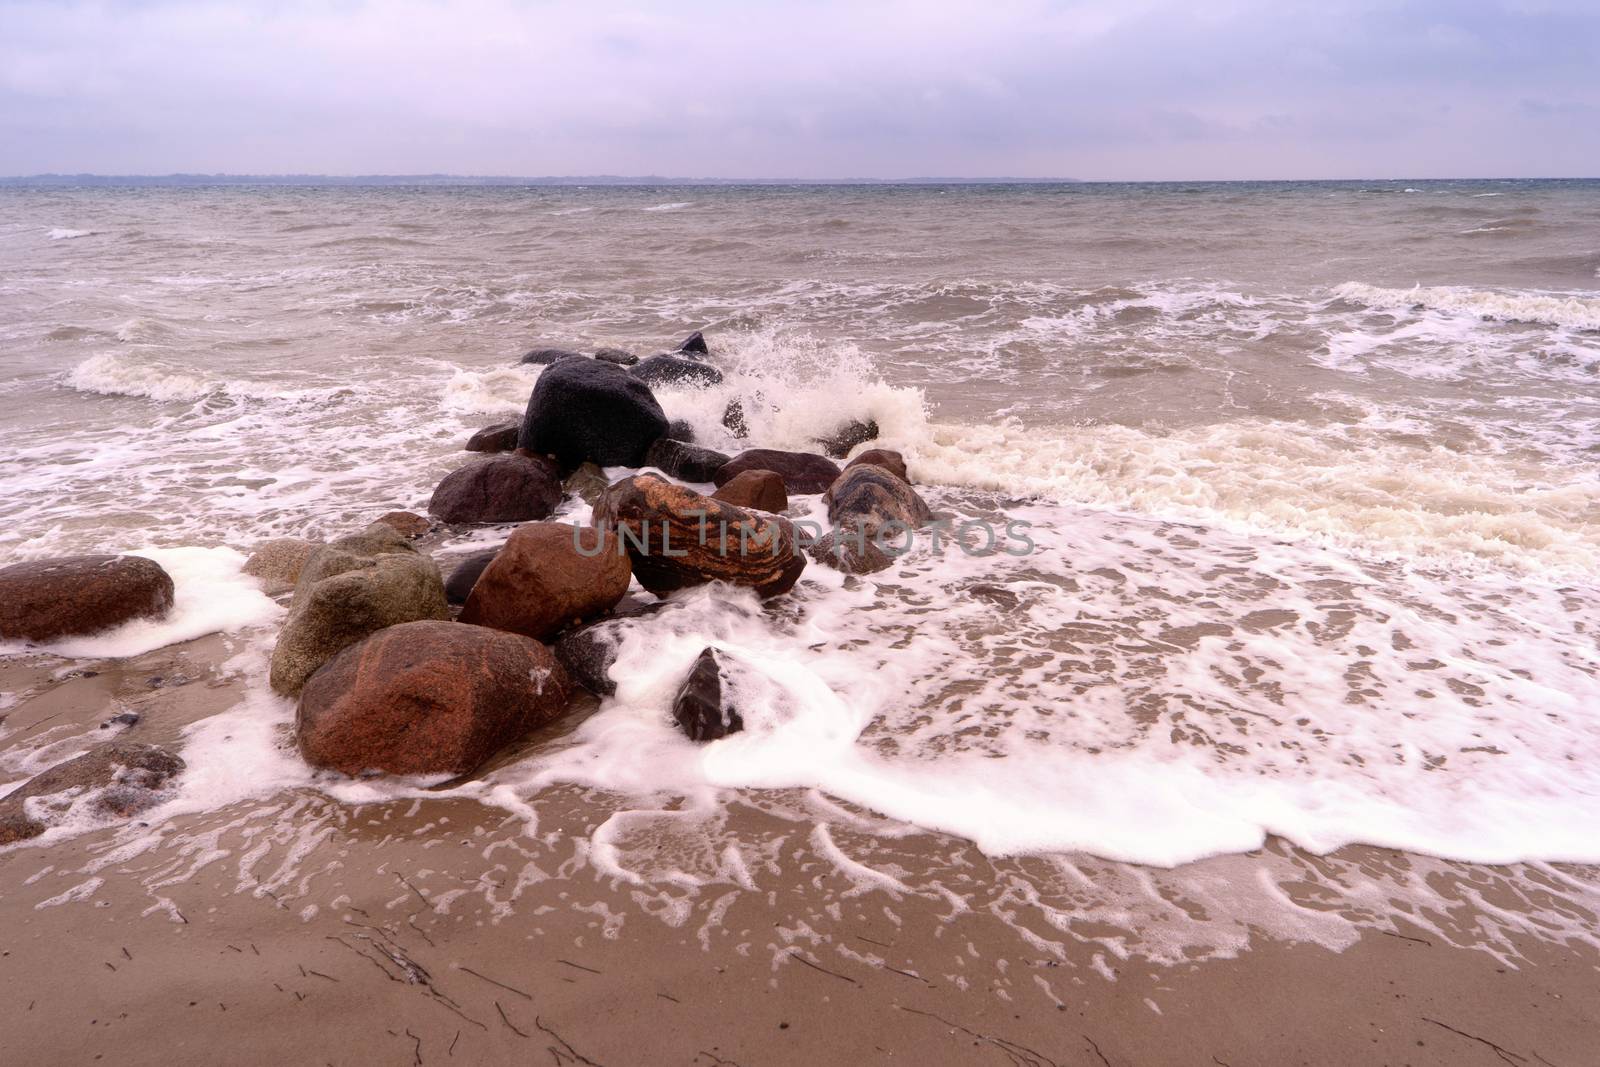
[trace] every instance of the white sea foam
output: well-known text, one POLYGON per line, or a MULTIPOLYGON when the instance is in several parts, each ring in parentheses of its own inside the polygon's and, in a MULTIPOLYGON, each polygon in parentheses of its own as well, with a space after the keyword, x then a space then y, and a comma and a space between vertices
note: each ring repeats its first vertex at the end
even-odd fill
POLYGON ((54 228, 48 231, 48 238, 53 241, 75 239, 93 235, 96 231, 67 228, 54 228))
POLYGON ((1378 287, 1358 282, 1346 282, 1333 289, 1336 298, 1370 307, 1389 309, 1425 309, 1500 321, 1540 324, 1579 330, 1600 330, 1600 297, 1590 293, 1476 290, 1463 287, 1419 286, 1408 289, 1378 287))
POLYGON ((671 202, 652 206, 642 209, 648 212, 668 212, 682 210, 693 206, 693 202, 671 202))

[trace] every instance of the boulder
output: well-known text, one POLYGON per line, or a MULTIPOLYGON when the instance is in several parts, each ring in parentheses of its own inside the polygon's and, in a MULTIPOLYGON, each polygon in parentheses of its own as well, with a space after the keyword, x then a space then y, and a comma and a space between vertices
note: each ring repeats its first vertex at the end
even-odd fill
POLYGON ((596 529, 564 523, 531 523, 518 527, 477 579, 460 615, 461 622, 495 628, 543 640, 567 628, 595 618, 611 609, 626 594, 632 574, 629 556, 612 545, 586 556, 580 549, 597 547, 600 538, 596 529))
POLYGON ((15 564, 0 569, 0 639, 41 643, 100 632, 133 620, 163 617, 173 606, 175 588, 171 577, 154 560, 132 555, 82 555, 15 564))
POLYGON ((904 458, 899 452, 886 449, 870 449, 863 452, 844 466, 846 470, 860 464, 871 464, 887 470, 906 482, 910 481, 904 458))
POLYGON ((723 380, 723 375, 717 368, 697 360, 669 354, 662 354, 647 357, 631 368, 631 373, 653 386, 686 384, 700 386, 719 385, 723 380))
POLYGON ((893 566, 893 558, 864 533, 859 536, 853 531, 847 532, 834 531, 825 534, 809 546, 806 551, 817 562, 847 574, 860 575, 875 573, 893 566))
POLYGON ((666 433, 669 423, 646 383, 620 367, 608 363, 587 360, 562 362, 543 372, 530 397, 519 438, 519 446, 539 455, 554 455, 563 471, 571 471, 587 460, 601 466, 639 466, 649 445, 666 433))
POLYGON ((514 452, 487 456, 473 460, 451 472, 437 486, 428 505, 429 512, 441 521, 456 524, 475 524, 521 522, 545 518, 555 510, 563 495, 561 479, 554 463, 543 457, 514 452))
POLYGON ((272 597, 294 589, 304 564, 323 543, 297 538, 278 538, 263 542, 257 546, 242 568, 244 574, 257 578, 263 592, 272 597))
POLYGON ((817 454, 766 449, 753 449, 740 453, 721 468, 714 479, 717 486, 721 487, 745 470, 764 470, 776 473, 783 479, 787 494, 792 495, 824 492, 840 475, 840 468, 830 460, 817 454))
POLYGON ((805 565, 795 529, 786 519, 744 510, 649 474, 641 474, 618 481, 601 496, 594 509, 594 525, 603 532, 607 553, 625 549, 632 558, 634 574, 644 588, 661 597, 681 588, 719 580, 750 587, 765 598, 792 589, 805 565))
POLYGON ((432 523, 427 519, 409 511, 392 511, 381 516, 375 521, 389 526, 408 538, 414 540, 427 534, 432 528, 432 523))
POLYGON ((586 462, 570 473, 563 481, 563 492, 576 496, 592 506, 599 496, 610 485, 610 481, 601 468, 592 463, 586 462))
POLYGON ((749 508, 776 514, 784 511, 788 505, 786 490, 782 477, 773 471, 763 470, 745 470, 726 482, 711 495, 716 499, 722 500, 740 508, 749 508))
POLYGON ((665 436, 673 440, 689 443, 693 443, 696 437, 693 427, 686 419, 673 419, 669 424, 668 430, 665 436))
POLYGON ((736 397, 728 402, 724 410, 721 423, 735 439, 742 440, 749 436, 749 430, 742 401, 736 397))
POLYGON ((723 670, 716 649, 708 647, 700 653, 675 698, 672 709, 673 717, 688 736, 695 741, 715 740, 743 729, 743 721, 738 709, 732 706, 723 677, 723 670))
POLYGON ((560 715, 567 704, 571 682, 548 648, 530 638, 497 630, 451 622, 419 621, 389 627, 342 651, 312 676, 301 693, 296 720, 297 743, 307 763, 353 775, 376 771, 398 774, 462 774, 477 768, 501 748, 560 715))
POLYGON ((903 529, 918 529, 932 518, 931 509, 911 485, 885 468, 870 464, 853 465, 842 473, 822 497, 833 527, 854 530, 859 526, 871 538, 892 524, 899 524, 889 531, 895 541, 903 540, 903 529))
POLYGON ((633 618, 653 612, 667 606, 660 602, 646 603, 624 600, 608 618, 565 632, 552 646, 557 658, 566 669, 572 681, 600 697, 615 694, 616 684, 608 674, 617 657, 622 638, 633 618))
POLYGON ((520 422, 510 421, 492 425, 479 430, 471 436, 465 446, 466 451, 490 453, 513 451, 517 446, 517 439, 520 432, 520 422))
POLYGON ((693 482, 711 482, 716 473, 730 459, 725 454, 709 449, 699 447, 668 437, 663 437, 655 442, 645 454, 645 465, 655 467, 676 478, 693 482))
POLYGON ((709 350, 701 331, 696 330, 687 337, 680 345, 677 350, 678 352, 695 356, 709 356, 709 350))
POLYGON ((618 348, 608 347, 597 350, 594 354, 594 359, 622 366, 631 366, 640 362, 637 354, 618 348))
POLYGON ((500 546, 470 554, 456 563, 445 581, 445 591, 447 602, 453 605, 461 605, 465 603, 482 572, 500 551, 500 546))
POLYGON ((308 677, 337 653, 378 630, 410 621, 450 618, 439 569, 430 558, 416 550, 403 536, 384 524, 374 524, 363 531, 319 547, 303 567, 288 616, 272 655, 270 681, 273 690, 290 697, 298 693, 308 677))
POLYGON ((585 359, 581 354, 573 350, 551 347, 532 349, 519 359, 519 364, 550 365, 560 362, 585 359))
POLYGON ((847 456, 851 449, 867 441, 876 439, 879 435, 879 427, 875 421, 853 420, 827 435, 816 440, 829 456, 841 459, 847 456))
POLYGON ((44 771, 0 799, 0 846, 39 836, 49 828, 50 820, 44 809, 57 808, 63 815, 66 809, 87 805, 90 814, 100 817, 129 817, 159 802, 161 790, 185 767, 184 761, 163 748, 117 740, 44 771), (58 797, 56 804, 43 798, 58 797))

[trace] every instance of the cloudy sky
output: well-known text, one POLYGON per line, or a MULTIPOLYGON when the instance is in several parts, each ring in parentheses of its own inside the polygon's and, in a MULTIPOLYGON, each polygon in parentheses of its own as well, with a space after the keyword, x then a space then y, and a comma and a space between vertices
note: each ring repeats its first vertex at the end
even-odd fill
POLYGON ((1024 0, 565 2, 561 0, 243 0, 227 4, 172 0, 0 2, 0 173, 97 172, 592 174, 747 177, 1048 176, 1127 179, 1600 175, 1600 0, 1371 2, 1275 0, 1087 0, 1078 4, 1024 0))

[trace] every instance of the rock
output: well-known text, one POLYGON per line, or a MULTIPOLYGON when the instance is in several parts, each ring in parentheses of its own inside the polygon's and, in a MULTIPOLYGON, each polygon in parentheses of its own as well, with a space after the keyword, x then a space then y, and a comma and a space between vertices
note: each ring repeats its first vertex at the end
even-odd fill
POLYGON ((525 365, 529 364, 552 365, 559 362, 585 359, 582 355, 576 351, 560 348, 548 347, 531 350, 522 356, 518 363, 525 365))
POLYGON ((693 443, 696 435, 692 426, 687 420, 675 419, 670 422, 665 436, 673 440, 689 443, 693 443))
POLYGON ((44 771, 0 799, 0 846, 39 836, 50 826, 39 809, 47 807, 74 808, 87 804, 93 815, 128 817, 160 801, 159 791, 186 766, 180 758, 163 748, 124 741, 115 741, 44 771), (36 801, 69 791, 76 791, 56 805, 36 801))
POLYGON ((439 570, 430 558, 418 552, 406 539, 386 525, 376 523, 360 533, 341 538, 319 548, 304 565, 288 615, 272 655, 270 682, 274 690, 289 697, 298 693, 308 677, 338 652, 383 628, 417 620, 450 618, 439 570))
POLYGON ((815 561, 848 574, 861 575, 879 572, 893 566, 893 559, 885 550, 879 547, 864 533, 858 537, 855 532, 844 532, 836 531, 825 534, 807 548, 807 552, 815 561))
POLYGON ((432 529, 432 523, 427 519, 409 511, 394 511, 382 515, 375 521, 389 526, 409 539, 416 539, 425 535, 432 529))
POLYGON ((544 518, 553 512, 563 496, 561 480, 554 464, 545 458, 515 453, 493 455, 470 461, 447 475, 437 486, 428 505, 429 512, 441 521, 454 524, 475 524, 521 522, 544 518))
POLYGON ((608 347, 597 350, 594 354, 594 359, 623 366, 631 366, 639 362, 639 355, 619 348, 608 347))
POLYGON ((110 718, 101 724, 101 729, 107 729, 113 726, 132 727, 142 721, 142 716, 136 712, 124 712, 110 718))
POLYGON ((499 552, 501 548, 497 547, 473 553, 463 558, 454 566, 445 582, 446 601, 455 606, 464 604, 482 572, 499 552))
POLYGON ((298 538, 279 538, 266 541, 258 545, 243 567, 243 573, 257 578, 264 593, 272 597, 290 591, 295 587, 304 564, 322 543, 298 538))
POLYGON ((519 446, 537 455, 554 455, 563 471, 571 471, 587 460, 601 466, 639 466, 648 447, 667 432, 668 421, 646 383, 614 364, 586 361, 565 361, 543 372, 530 397, 519 438, 519 446))
POLYGON ((649 356, 630 369, 631 373, 653 386, 686 384, 704 386, 720 384, 723 379, 722 373, 716 368, 700 361, 669 354, 649 356))
POLYGON ((830 460, 817 454, 765 449, 753 449, 740 453, 721 468, 714 479, 717 486, 721 487, 745 470, 764 470, 776 473, 783 479, 788 496, 823 492, 840 476, 840 468, 830 460))
POLYGON ((845 471, 860 464, 870 464, 887 470, 902 480, 910 482, 904 458, 899 452, 885 449, 870 449, 863 452, 844 466, 845 471))
POLYGON ((743 440, 749 436, 749 430, 742 402, 739 398, 733 398, 725 407, 721 423, 735 439, 743 440))
POLYGON ((783 478, 775 472, 766 470, 745 470, 726 482, 712 494, 713 498, 725 501, 737 507, 750 508, 776 514, 781 513, 789 506, 783 478))
POLYGON ((150 559, 128 555, 82 555, 34 561, 0 568, 0 639, 40 643, 100 632, 138 618, 161 618, 171 609, 175 592, 173 581, 160 565, 150 559))
POLYGON ((664 437, 655 442, 645 454, 645 465, 655 467, 674 477, 693 482, 709 482, 729 459, 725 454, 664 437))
POLYGON ((517 439, 520 432, 520 422, 511 421, 495 424, 481 429, 472 435, 465 446, 465 450, 475 452, 494 453, 512 451, 517 447, 517 439))
POLYGON ((531 523, 518 527, 479 577, 465 603, 459 621, 517 633, 543 641, 566 628, 593 619, 611 609, 627 591, 632 573, 629 557, 611 545, 588 556, 579 550, 599 545, 598 531, 565 523, 531 523))
POLYGON ((610 485, 610 481, 601 468, 592 463, 585 462, 567 476, 563 483, 564 492, 577 496, 592 506, 599 496, 610 485))
POLYGON ((743 729, 743 720, 738 710, 731 706, 724 682, 722 666, 715 649, 708 647, 700 653, 673 703, 673 716, 685 733, 694 741, 715 740, 743 729))
POLYGON ((396 774, 461 774, 475 769, 501 748, 560 715, 567 704, 571 683, 549 649, 529 637, 453 622, 419 621, 389 627, 342 651, 312 676, 301 694, 296 720, 297 743, 307 763, 353 775, 373 770, 396 774))
POLYGON ((806 565, 794 527, 785 519, 743 510, 648 473, 625 478, 609 488, 594 507, 594 525, 606 532, 605 552, 624 548, 632 558, 634 573, 644 588, 662 597, 674 590, 717 580, 750 587, 765 598, 791 589, 806 565))
POLYGON ((683 341, 678 348, 677 352, 699 356, 709 356, 709 350, 701 331, 696 330, 683 341))
POLYGON ((856 446, 879 436, 879 427, 875 421, 853 420, 832 433, 817 440, 829 456, 842 459, 856 446))
POLYGON ((887 540, 897 543, 904 542, 904 530, 920 528, 932 518, 931 509, 911 485, 888 470, 871 464, 853 465, 842 473, 822 497, 833 527, 853 530, 859 526, 871 538, 884 530, 887 540))
POLYGON ((667 606, 661 602, 643 603, 623 600, 610 617, 564 633, 553 646, 556 657, 566 669, 572 681, 600 697, 615 694, 616 684, 609 676, 610 667, 616 660, 623 635, 633 618, 652 613, 667 606))

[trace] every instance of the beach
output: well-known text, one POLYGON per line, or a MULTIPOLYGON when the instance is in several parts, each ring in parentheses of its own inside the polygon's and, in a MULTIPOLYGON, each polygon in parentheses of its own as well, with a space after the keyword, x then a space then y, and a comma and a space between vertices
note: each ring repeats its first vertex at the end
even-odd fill
MULTIPOLYGON (((1600 845, 1595 844, 1600 544, 1600 292, 1600 185, 1593 182, 1312 182, 958 187, 0 189, 0 463, 0 566, 87 552, 135 553, 166 569, 176 598, 163 618, 43 647, 0 646, 0 793, 114 738, 170 749, 185 765, 153 806, 120 820, 66 808, 41 836, 0 849, 5 1054, 48 1062, 437 1062, 525 1058, 562 1064, 892 1062, 1052 1064, 1585 1064, 1600 1011, 1600 845), (703 447, 811 451, 848 424, 874 429, 837 458, 893 448, 939 521, 1009 536, 992 546, 921 538, 881 572, 856 576, 813 560, 775 597, 723 582, 684 587, 627 621, 606 695, 585 694, 467 775, 348 776, 310 766, 296 747, 296 705, 267 683, 293 597, 244 573, 249 556, 273 537, 333 541, 399 509, 423 514, 475 430, 519 416, 551 364, 518 362, 540 346, 668 353, 702 329, 716 381, 656 384, 661 410, 703 447), (698 744, 667 713, 700 650, 714 645, 745 672, 743 731, 698 744)), ((410 544, 446 573, 517 525, 434 522, 410 544)), ((786 519, 827 523, 823 499, 790 490, 786 519)), ((567 489, 551 518, 584 526, 594 501, 567 489)))

